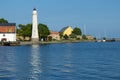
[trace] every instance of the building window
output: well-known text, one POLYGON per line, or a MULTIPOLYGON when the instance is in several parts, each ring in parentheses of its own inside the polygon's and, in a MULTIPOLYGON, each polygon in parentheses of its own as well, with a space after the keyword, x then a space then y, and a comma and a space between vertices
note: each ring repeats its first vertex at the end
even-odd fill
POLYGON ((2 35, 5 36, 5 34, 2 35))

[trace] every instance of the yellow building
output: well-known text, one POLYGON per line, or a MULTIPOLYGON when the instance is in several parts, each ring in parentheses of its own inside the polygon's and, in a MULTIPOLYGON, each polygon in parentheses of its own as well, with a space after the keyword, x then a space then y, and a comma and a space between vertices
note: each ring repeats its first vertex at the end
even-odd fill
POLYGON ((63 36, 66 35, 68 36, 71 35, 71 34, 73 30, 70 26, 66 26, 68 27, 65 27, 59 32, 62 33, 63 36))

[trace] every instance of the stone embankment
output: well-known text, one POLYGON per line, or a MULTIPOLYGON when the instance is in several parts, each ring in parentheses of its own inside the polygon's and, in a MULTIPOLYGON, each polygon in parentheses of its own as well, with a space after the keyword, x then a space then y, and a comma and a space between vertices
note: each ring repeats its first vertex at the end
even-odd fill
POLYGON ((6 41, 4 42, 0 42, 0 45, 3 46, 19 46, 20 44, 20 42, 18 41, 9 42, 11 41, 6 41))
POLYGON ((96 42, 93 40, 63 40, 59 41, 41 41, 37 42, 27 41, 22 41, 8 42, 0 42, 0 46, 16 46, 23 45, 27 45, 40 44, 52 44, 65 43, 71 43, 84 42, 96 42))
POLYGON ((93 40, 63 40, 59 41, 46 41, 34 42, 30 41, 20 42, 20 45, 26 45, 39 44, 51 44, 64 43, 71 43, 84 42, 96 42, 93 40))

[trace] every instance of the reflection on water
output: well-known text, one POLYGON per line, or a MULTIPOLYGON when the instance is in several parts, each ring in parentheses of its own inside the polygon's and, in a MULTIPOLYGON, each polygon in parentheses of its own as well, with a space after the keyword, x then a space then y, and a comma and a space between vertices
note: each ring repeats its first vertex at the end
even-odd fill
POLYGON ((73 46, 69 44, 68 44, 67 45, 69 49, 65 49, 64 51, 64 55, 63 59, 64 59, 63 67, 61 71, 65 76, 66 74, 66 79, 74 79, 70 76, 75 76, 73 74, 74 70, 73 65, 74 67, 73 62, 74 64, 73 57, 73 53, 71 52, 73 52, 70 48, 73 46))
POLYGON ((74 75, 73 75, 75 68, 74 70, 74 65, 72 64, 73 62, 71 55, 73 55, 68 53, 68 54, 64 56, 68 56, 64 58, 66 59, 64 65, 63 63, 63 68, 60 68, 63 70, 61 71, 65 76, 66 74, 66 79, 71 80, 69 79, 74 79, 74 75))
POLYGON ((31 65, 31 69, 30 73, 31 71, 30 79, 35 80, 39 80, 40 75, 42 71, 41 68, 41 64, 42 66, 40 59, 39 45, 32 45, 31 54, 31 60, 30 61, 31 65))

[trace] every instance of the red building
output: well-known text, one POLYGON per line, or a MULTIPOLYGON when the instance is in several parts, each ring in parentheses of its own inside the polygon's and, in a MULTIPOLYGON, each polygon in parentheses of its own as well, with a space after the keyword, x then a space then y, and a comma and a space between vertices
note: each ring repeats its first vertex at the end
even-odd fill
POLYGON ((14 23, 1 23, 0 26, 0 41, 16 41, 16 24, 14 23))

